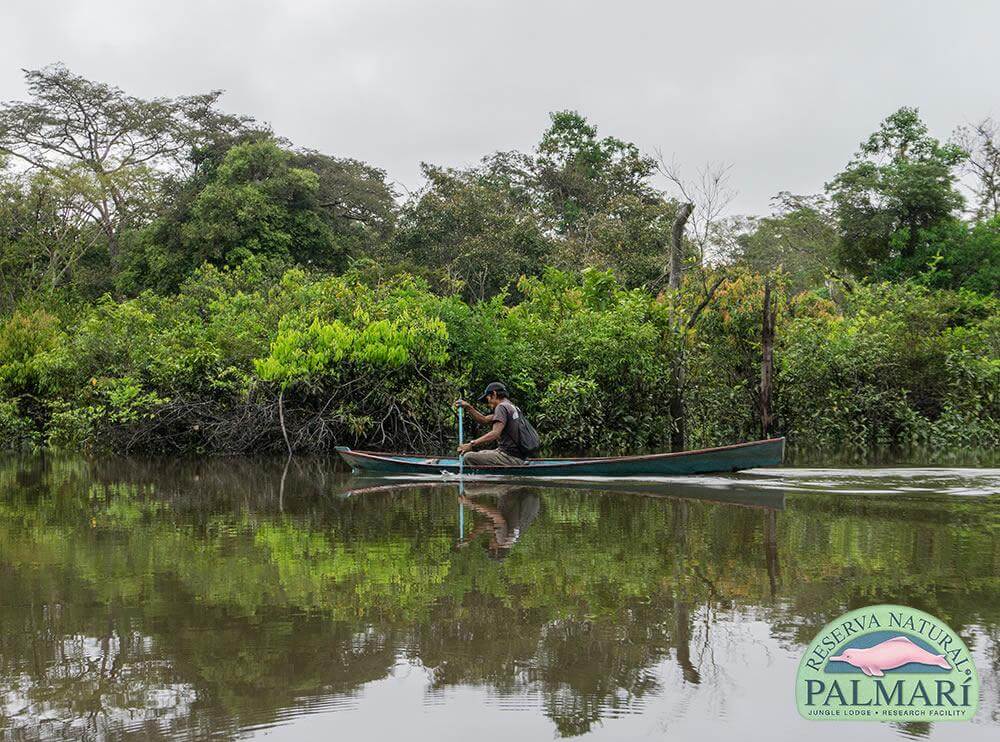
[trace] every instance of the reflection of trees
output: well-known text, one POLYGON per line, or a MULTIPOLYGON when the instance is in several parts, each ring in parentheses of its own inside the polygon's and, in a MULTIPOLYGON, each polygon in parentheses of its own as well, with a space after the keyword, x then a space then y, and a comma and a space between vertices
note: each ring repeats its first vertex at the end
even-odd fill
POLYGON ((132 629, 126 613, 91 603, 80 595, 59 591, 51 594, 26 576, 7 571, 0 573, 0 593, 18 598, 0 602, 0 695, 6 710, 5 726, 22 738, 49 738, 61 735, 91 737, 116 729, 144 724, 166 724, 188 713, 196 694, 193 686, 174 672, 169 658, 159 654, 150 637, 132 629))
POLYGON ((625 621, 589 620, 580 616, 554 619, 548 611, 516 610, 493 597, 471 592, 460 605, 440 604, 429 623, 415 628, 408 650, 431 670, 434 688, 465 684, 489 684, 499 695, 540 694, 547 713, 563 734, 580 733, 611 710, 625 708, 659 687, 651 667, 668 654, 671 616, 668 605, 635 603, 624 607, 625 621))
POLYGON ((647 610, 650 606, 636 606, 627 624, 592 623, 585 621, 557 621, 546 628, 538 656, 538 677, 543 690, 545 709, 563 736, 583 733, 608 713, 627 708, 648 694, 660 689, 652 666, 666 655, 669 619, 669 612, 647 610))
MULTIPOLYGON (((659 686, 656 665, 675 661, 685 683, 703 693, 722 681, 710 655, 714 610, 745 607, 767 617, 779 637, 804 645, 821 624, 851 606, 882 601, 906 602, 939 615, 961 633, 976 624, 990 630, 995 664, 1000 522, 989 505, 971 500, 927 505, 809 495, 780 513, 700 502, 536 489, 542 504, 503 563, 492 562, 483 549, 454 550, 456 490, 415 488, 342 497, 321 465, 291 464, 281 513, 276 502, 284 461, 256 468, 245 462, 176 463, 161 471, 156 463, 49 461, 0 467, 0 592, 13 598, 0 603, 0 682, 8 698, 17 698, 33 719, 42 710, 108 731, 133 723, 203 730, 269 723, 279 711, 312 696, 349 695, 365 683, 385 677, 401 654, 430 669, 433 690, 460 684, 488 685, 501 695, 537 694, 561 735, 580 734, 601 718, 637 706, 652 693, 674 694, 678 689, 659 686)), ((497 507, 505 491, 479 495, 497 507)), ((40 725, 24 735, 48 735, 40 725)))
POLYGON ((986 629, 984 639, 985 651, 992 677, 992 682, 981 683, 981 691, 984 695, 987 704, 990 709, 990 719, 995 723, 1000 721, 1000 626, 995 625, 986 629), (992 698, 987 697, 991 692, 992 698))
POLYGON ((778 538, 777 513, 769 510, 764 517, 764 533, 766 562, 771 598, 775 597, 777 592, 780 579, 780 566, 778 556, 778 538))
POLYGON ((65 573, 55 591, 9 574, 0 579, 5 594, 32 596, 29 607, 5 601, 0 608, 0 624, 4 629, 0 643, 0 695, 13 712, 6 723, 27 738, 117 736, 121 731, 144 728, 151 732, 196 728, 205 733, 273 721, 275 710, 295 705, 298 698, 317 694, 351 694, 364 683, 386 677, 396 660, 397 640, 374 631, 358 632, 342 622, 331 622, 320 616, 288 615, 287 611, 262 611, 254 616, 202 604, 175 580, 161 579, 152 604, 115 605, 96 602, 90 587, 65 573), (148 636, 129 629, 139 623, 149 630, 148 636))

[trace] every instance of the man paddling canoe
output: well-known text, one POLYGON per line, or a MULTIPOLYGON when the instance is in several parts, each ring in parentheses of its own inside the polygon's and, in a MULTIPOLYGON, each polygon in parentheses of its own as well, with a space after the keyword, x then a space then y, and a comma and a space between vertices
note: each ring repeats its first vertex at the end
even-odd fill
POLYGON ((477 401, 486 401, 491 409, 491 414, 483 415, 471 403, 460 399, 455 404, 468 411, 476 422, 492 427, 487 433, 467 443, 461 443, 456 450, 463 455, 466 466, 515 466, 524 464, 524 459, 536 454, 539 445, 537 433, 520 411, 510 400, 506 386, 500 382, 491 382, 477 401), (496 441, 496 448, 478 451, 472 450, 496 441))

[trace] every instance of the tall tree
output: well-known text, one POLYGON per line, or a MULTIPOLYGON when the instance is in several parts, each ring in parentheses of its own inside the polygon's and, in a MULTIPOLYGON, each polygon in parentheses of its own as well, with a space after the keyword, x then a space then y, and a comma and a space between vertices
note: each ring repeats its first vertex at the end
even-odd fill
POLYGON ((603 210, 608 203, 625 195, 652 202, 660 200, 660 195, 649 185, 649 179, 655 170, 655 161, 641 154, 636 145, 613 137, 598 138, 596 128, 576 111, 560 111, 551 114, 551 124, 538 145, 534 165, 539 187, 556 230, 563 235, 586 222, 586 216, 603 210))
POLYGON ((196 265, 205 261, 217 264, 234 264, 250 253, 322 267, 339 267, 342 256, 329 225, 321 216, 318 207, 320 177, 310 170, 294 166, 294 155, 283 149, 273 140, 244 142, 230 149, 210 180, 192 203, 191 219, 182 226, 182 242, 186 257, 196 265))
POLYGON ((317 208, 330 227, 341 250, 347 255, 363 255, 372 253, 377 245, 390 237, 396 218, 395 192, 386 179, 385 171, 355 159, 334 157, 313 151, 304 151, 293 154, 292 165, 314 172, 318 178, 316 197, 317 208))
POLYGON ((446 278, 460 283, 468 299, 481 300, 493 296, 525 273, 532 274, 540 270, 549 245, 537 214, 515 168, 511 169, 507 154, 488 159, 481 167, 463 170, 441 168, 423 164, 426 186, 402 208, 400 228, 393 245, 394 249, 422 274, 429 266, 443 270, 446 278))
POLYGON ((1000 125, 991 118, 987 118, 969 127, 960 127, 956 132, 956 143, 970 154, 965 164, 966 172, 972 175, 975 182, 972 189, 976 199, 976 209, 975 216, 977 220, 984 221, 1000 215, 1000 125))
POLYGON ((819 287, 837 266, 838 236, 837 227, 830 211, 830 203, 821 196, 803 196, 781 191, 773 200, 776 208, 771 216, 755 220, 752 230, 740 238, 740 247, 736 256, 736 262, 745 264, 762 275, 779 268, 789 279, 794 292, 819 287))
POLYGON ((157 209, 158 188, 168 170, 181 168, 192 149, 207 142, 215 132, 237 129, 246 123, 246 119, 223 115, 214 108, 222 91, 186 97, 145 99, 128 95, 117 87, 85 79, 59 64, 41 69, 24 71, 30 100, 5 102, 0 108, 0 151, 30 168, 42 171, 58 182, 74 185, 87 203, 90 217, 103 233, 112 263, 117 263, 122 231, 146 222, 157 209))
MULTIPOLYGON (((0 308, 11 308, 21 296, 35 291, 56 289, 74 279, 79 279, 77 268, 86 257, 94 252, 101 240, 100 230, 91 222, 88 212, 89 206, 75 184, 57 180, 44 172, 33 172, 0 179, 0 286, 4 287, 0 300, 0 308)), ((106 291, 106 282, 101 288, 106 291)))
POLYGON ((671 222, 678 205, 668 201, 650 182, 657 165, 653 159, 642 154, 635 144, 611 136, 599 137, 597 128, 575 110, 551 113, 551 126, 544 132, 531 161, 530 168, 535 196, 547 228, 556 234, 551 262, 564 268, 572 269, 584 265, 613 270, 626 285, 655 288, 663 279, 663 261, 668 249, 671 222))
POLYGON ((872 275, 884 262, 897 257, 906 260, 913 257, 921 232, 950 217, 962 207, 964 200, 956 188, 955 168, 965 159, 966 153, 956 144, 943 144, 929 134, 916 109, 904 107, 889 116, 861 146, 853 161, 827 185, 839 226, 841 260, 846 267, 860 275, 872 275))
POLYGON ((661 153, 658 166, 662 175, 673 184, 681 197, 672 222, 670 259, 667 271, 668 280, 667 291, 660 295, 667 303, 670 320, 670 330, 667 339, 671 346, 672 365, 672 388, 668 404, 671 421, 671 447, 673 451, 685 450, 687 442, 687 406, 685 401, 689 342, 703 312, 712 302, 717 292, 728 277, 725 269, 713 271, 704 263, 707 256, 721 257, 730 251, 729 243, 734 231, 732 227, 733 220, 726 215, 726 209, 736 194, 728 186, 730 165, 709 163, 699 170, 697 179, 691 180, 684 177, 675 161, 668 165, 661 153))

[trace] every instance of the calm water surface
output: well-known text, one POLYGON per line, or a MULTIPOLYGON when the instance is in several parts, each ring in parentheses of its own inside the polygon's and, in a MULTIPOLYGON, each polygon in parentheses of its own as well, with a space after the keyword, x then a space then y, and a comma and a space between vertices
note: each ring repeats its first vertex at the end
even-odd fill
POLYGON ((812 739, 1000 739, 1000 469, 786 469, 640 485, 623 482, 558 486, 350 479, 322 460, 294 461, 282 482, 283 463, 134 461, 35 458, 0 460, 0 733, 13 739, 230 738, 393 740, 702 739, 737 737, 742 740, 812 739), (805 722, 794 710, 793 678, 802 651, 821 626, 848 609, 881 602, 904 603, 940 616, 974 649, 983 695, 975 724, 889 724, 805 722))

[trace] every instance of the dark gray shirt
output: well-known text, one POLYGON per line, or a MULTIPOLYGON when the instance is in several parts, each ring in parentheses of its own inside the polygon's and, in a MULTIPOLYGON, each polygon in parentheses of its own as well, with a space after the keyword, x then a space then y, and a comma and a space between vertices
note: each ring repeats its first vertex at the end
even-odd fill
POLYGON ((504 400, 493 410, 493 422, 501 421, 505 423, 496 447, 499 450, 517 458, 522 457, 519 445, 520 432, 518 420, 519 413, 515 405, 508 400, 504 400))

